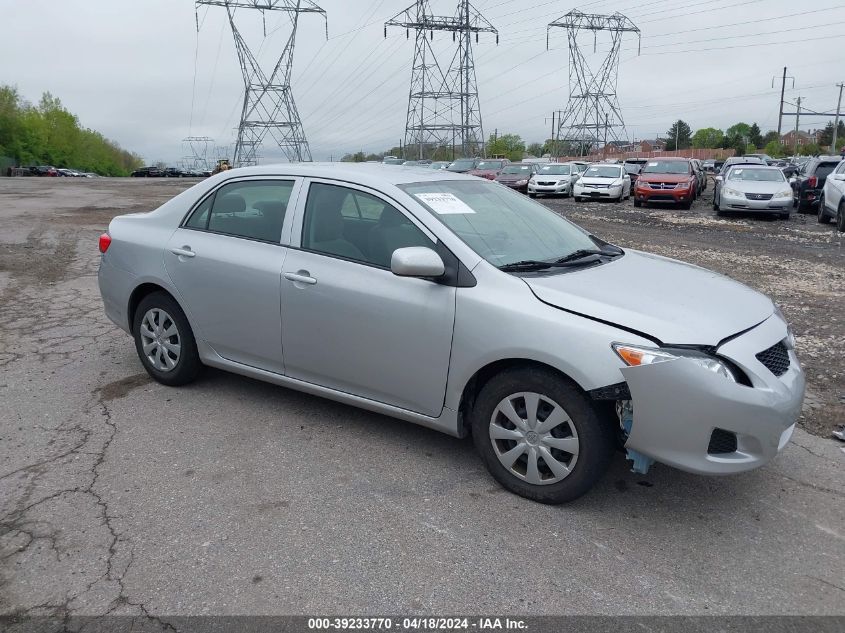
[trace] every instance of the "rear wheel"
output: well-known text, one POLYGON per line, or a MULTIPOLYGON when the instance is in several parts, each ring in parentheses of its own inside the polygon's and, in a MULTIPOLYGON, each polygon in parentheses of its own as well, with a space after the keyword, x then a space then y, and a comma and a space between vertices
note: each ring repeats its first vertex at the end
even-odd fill
POLYGON ((614 431, 609 425, 603 424, 587 397, 576 385, 549 370, 526 367, 508 370, 493 377, 482 389, 471 413, 473 438, 477 449, 492 476, 507 489, 519 495, 542 503, 557 504, 573 500, 587 492, 606 471, 613 451, 614 431))
POLYGON ((172 386, 183 385, 193 381, 199 373, 202 366, 200 362, 193 333, 184 313, 176 301, 165 292, 155 292, 143 298, 136 309, 133 322, 133 331, 138 355, 146 371, 158 382, 172 386))
POLYGON ((831 220, 827 213, 825 202, 825 197, 823 192, 820 198, 819 203, 819 207, 817 217, 818 223, 824 224, 828 224, 831 220))

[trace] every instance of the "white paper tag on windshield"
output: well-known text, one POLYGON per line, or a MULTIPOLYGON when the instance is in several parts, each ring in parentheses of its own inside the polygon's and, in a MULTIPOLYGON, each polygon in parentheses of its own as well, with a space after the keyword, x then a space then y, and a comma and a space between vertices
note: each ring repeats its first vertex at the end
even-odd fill
POLYGON ((647 165, 651 167, 655 167, 659 164, 656 162, 651 162, 647 165))
POLYGON ((474 214, 475 211, 451 193, 419 193, 414 195, 438 214, 474 214))

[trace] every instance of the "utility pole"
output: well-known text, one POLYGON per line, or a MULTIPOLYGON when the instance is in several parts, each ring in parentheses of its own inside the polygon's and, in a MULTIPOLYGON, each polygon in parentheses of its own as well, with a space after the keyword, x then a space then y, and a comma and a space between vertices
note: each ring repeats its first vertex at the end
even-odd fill
POLYGON ((838 153, 837 143, 838 137, 838 129, 841 107, 844 83, 838 84, 839 90, 839 94, 838 101, 834 123, 831 151, 832 155, 838 153))
POLYGON ((798 139, 799 125, 801 110, 801 99, 800 95, 797 99, 797 107, 795 128, 794 149, 793 155, 798 155, 798 139))
POLYGON ((455 144, 459 143, 464 156, 484 152, 484 140, 471 39, 473 33, 477 43, 480 33, 494 33, 498 45, 498 31, 466 0, 460 0, 456 13, 452 16, 435 16, 430 9, 430 0, 417 0, 414 4, 384 23, 385 37, 389 26, 406 29, 406 38, 415 30, 415 49, 406 121, 405 146, 416 145, 421 149, 428 144, 438 147, 452 145, 454 158, 455 144), (458 48, 448 67, 440 63, 431 45, 434 32, 450 32, 458 48))
MULTIPOLYGON (((778 131, 778 143, 780 140, 782 129, 782 120, 784 113, 784 107, 785 84, 787 79, 792 79, 792 86, 794 89, 794 77, 787 77, 787 67, 784 67, 783 71, 781 93, 780 97, 778 131)), ((772 83, 772 87, 774 87, 775 78, 773 76, 772 83)))
POLYGON ((290 161, 311 161, 312 157, 299 114, 294 101, 290 85, 294 50, 300 14, 317 13, 326 20, 326 39, 328 35, 326 11, 310 0, 195 0, 195 13, 201 5, 224 7, 227 12, 244 81, 244 99, 233 160, 235 167, 256 165, 259 159, 257 151, 268 133, 290 161), (237 25, 234 14, 240 9, 259 10, 263 19, 267 11, 287 12, 291 25, 289 37, 269 76, 264 70, 237 25))

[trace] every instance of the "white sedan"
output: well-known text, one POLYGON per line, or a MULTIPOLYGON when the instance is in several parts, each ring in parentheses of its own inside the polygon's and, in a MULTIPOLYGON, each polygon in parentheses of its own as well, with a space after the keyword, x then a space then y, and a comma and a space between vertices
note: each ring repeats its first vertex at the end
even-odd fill
POLYGON ((619 202, 630 197, 631 187, 631 180, 623 166, 619 164, 595 164, 586 169, 579 180, 573 185, 573 195, 576 201, 580 201, 585 198, 602 199, 611 199, 619 202))
POLYGON ((818 219, 819 223, 828 223, 832 218, 836 223, 837 230, 841 232, 845 232, 845 161, 844 159, 826 179, 823 190, 819 206, 818 219))

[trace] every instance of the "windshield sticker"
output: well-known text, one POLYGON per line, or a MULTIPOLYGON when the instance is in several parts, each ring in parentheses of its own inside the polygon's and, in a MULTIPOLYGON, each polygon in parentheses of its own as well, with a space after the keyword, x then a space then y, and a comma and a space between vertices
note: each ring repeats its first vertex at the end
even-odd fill
POLYGON ((741 169, 736 169, 732 172, 736 175, 740 174, 744 171, 741 169))
POLYGON ((651 167, 655 167, 659 164, 656 162, 650 162, 648 165, 651 167))
POLYGON ((438 214, 442 215, 455 214, 475 214, 474 210, 454 195, 450 193, 418 193, 414 196, 427 205, 438 214))

